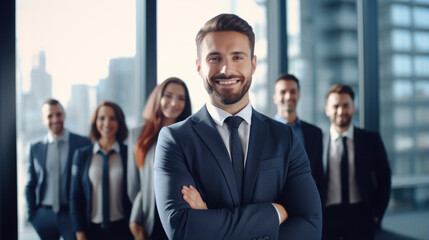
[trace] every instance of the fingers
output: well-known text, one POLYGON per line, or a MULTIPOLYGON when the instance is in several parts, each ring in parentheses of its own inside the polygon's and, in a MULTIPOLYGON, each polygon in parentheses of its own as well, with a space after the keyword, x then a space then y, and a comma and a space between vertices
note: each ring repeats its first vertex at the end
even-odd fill
POLYGON ((191 185, 189 187, 187 186, 183 186, 181 192, 186 203, 193 209, 208 209, 206 204, 202 199, 198 191, 191 185))

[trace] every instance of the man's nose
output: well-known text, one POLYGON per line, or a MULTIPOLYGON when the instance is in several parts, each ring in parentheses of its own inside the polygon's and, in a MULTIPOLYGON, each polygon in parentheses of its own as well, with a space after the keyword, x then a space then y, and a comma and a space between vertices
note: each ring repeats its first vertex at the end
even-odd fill
POLYGON ((286 99, 286 100, 290 98, 290 94, 291 93, 287 92, 283 95, 284 99, 286 99))
POLYGON ((229 62, 230 61, 225 60, 221 66, 221 68, 220 73, 223 74, 228 75, 230 69, 229 62))

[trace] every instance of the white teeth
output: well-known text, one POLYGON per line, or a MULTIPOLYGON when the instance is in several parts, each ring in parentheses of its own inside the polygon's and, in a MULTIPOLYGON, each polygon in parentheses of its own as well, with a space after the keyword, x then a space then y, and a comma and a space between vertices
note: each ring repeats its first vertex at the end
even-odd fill
POLYGON ((219 84, 223 85, 236 83, 237 81, 238 80, 233 80, 231 81, 219 81, 219 84))

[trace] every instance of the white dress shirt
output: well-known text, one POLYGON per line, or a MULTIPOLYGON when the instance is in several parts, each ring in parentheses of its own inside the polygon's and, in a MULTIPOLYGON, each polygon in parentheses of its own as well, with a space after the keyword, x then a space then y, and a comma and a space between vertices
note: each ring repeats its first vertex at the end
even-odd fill
POLYGON ((328 165, 329 167, 329 176, 328 185, 327 200, 326 205, 329 206, 330 205, 341 204, 341 159, 343 148, 341 137, 347 137, 346 143, 348 151, 349 183, 349 196, 350 204, 356 203, 361 201, 361 197, 358 191, 357 186, 355 170, 354 131, 354 127, 350 126, 344 133, 340 135, 331 124, 330 130, 329 161, 328 165))
MULTIPOLYGON (((228 117, 233 116, 229 113, 217 107, 216 107, 209 103, 206 103, 207 109, 210 115, 216 124, 216 127, 221 137, 231 158, 230 143, 229 145, 230 139, 230 133, 227 124, 224 124, 224 120, 228 117)), ((250 129, 252 113, 252 109, 250 101, 243 109, 236 114, 234 116, 238 116, 244 119, 243 120, 238 129, 238 132, 242 146, 244 159, 244 168, 246 164, 247 152, 250 134, 250 129)))
MULTIPOLYGON (((123 169, 120 151, 119 143, 115 142, 110 149, 116 151, 108 157, 109 173, 109 193, 110 215, 110 221, 116 221, 124 218, 122 199, 122 193, 123 169)), ((96 153, 100 150, 106 154, 108 154, 101 149, 99 144, 95 141, 93 149, 93 154, 88 173, 92 189, 92 204, 91 221, 97 224, 101 223, 103 219, 102 194, 102 168, 103 160, 101 155, 96 153)))
MULTIPOLYGON (((220 135, 229 154, 231 160, 231 154, 229 141, 230 133, 227 124, 224 124, 224 120, 228 117, 233 116, 229 113, 215 106, 210 103, 206 103, 207 110, 212 118, 216 124, 216 127, 220 135)), ((244 157, 244 170, 246 165, 247 159, 247 153, 250 135, 250 129, 252 113, 252 109, 250 101, 244 108, 234 115, 235 116, 240 116, 243 120, 238 129, 239 136, 242 146, 244 157)), ((278 215, 279 223, 281 222, 281 217, 279 212, 275 206, 273 206, 276 211, 278 215)))

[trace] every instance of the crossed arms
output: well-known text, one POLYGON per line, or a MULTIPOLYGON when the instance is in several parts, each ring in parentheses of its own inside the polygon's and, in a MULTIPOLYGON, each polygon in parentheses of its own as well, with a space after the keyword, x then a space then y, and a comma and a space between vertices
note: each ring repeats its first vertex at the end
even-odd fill
MULTIPOLYGON (((183 146, 176 141, 170 128, 165 128, 161 131, 158 141, 155 164, 155 190, 158 209, 165 230, 170 239, 249 239, 266 236, 272 239, 320 239, 321 233, 321 211, 319 195, 311 175, 307 157, 302 158, 301 154, 305 154, 302 146, 298 146, 297 150, 291 150, 289 168, 290 174, 281 179, 265 181, 263 179, 272 172, 260 173, 255 187, 253 201, 236 208, 231 202, 230 195, 226 196, 224 182, 219 182, 218 174, 210 176, 195 174, 195 169, 201 168, 200 163, 191 159, 208 156, 210 152, 199 153, 199 147, 195 146, 190 155, 182 150, 183 146), (279 210, 282 224, 279 224, 279 218, 276 208, 279 210), (276 184, 282 182, 274 187, 264 185, 272 183, 276 184), (288 213, 281 211, 283 207, 288 209, 288 213), (280 204, 274 208, 272 202, 280 204), (212 180, 212 184, 208 185, 209 180, 212 180), (217 196, 213 199, 218 193, 223 196, 217 196), (192 185, 196 187, 183 187, 192 185)), ((218 165, 205 158, 204 166, 209 169, 218 165)), ((278 160, 282 163, 282 159, 269 159, 278 160)), ((219 171, 217 168, 212 171, 219 171)))

